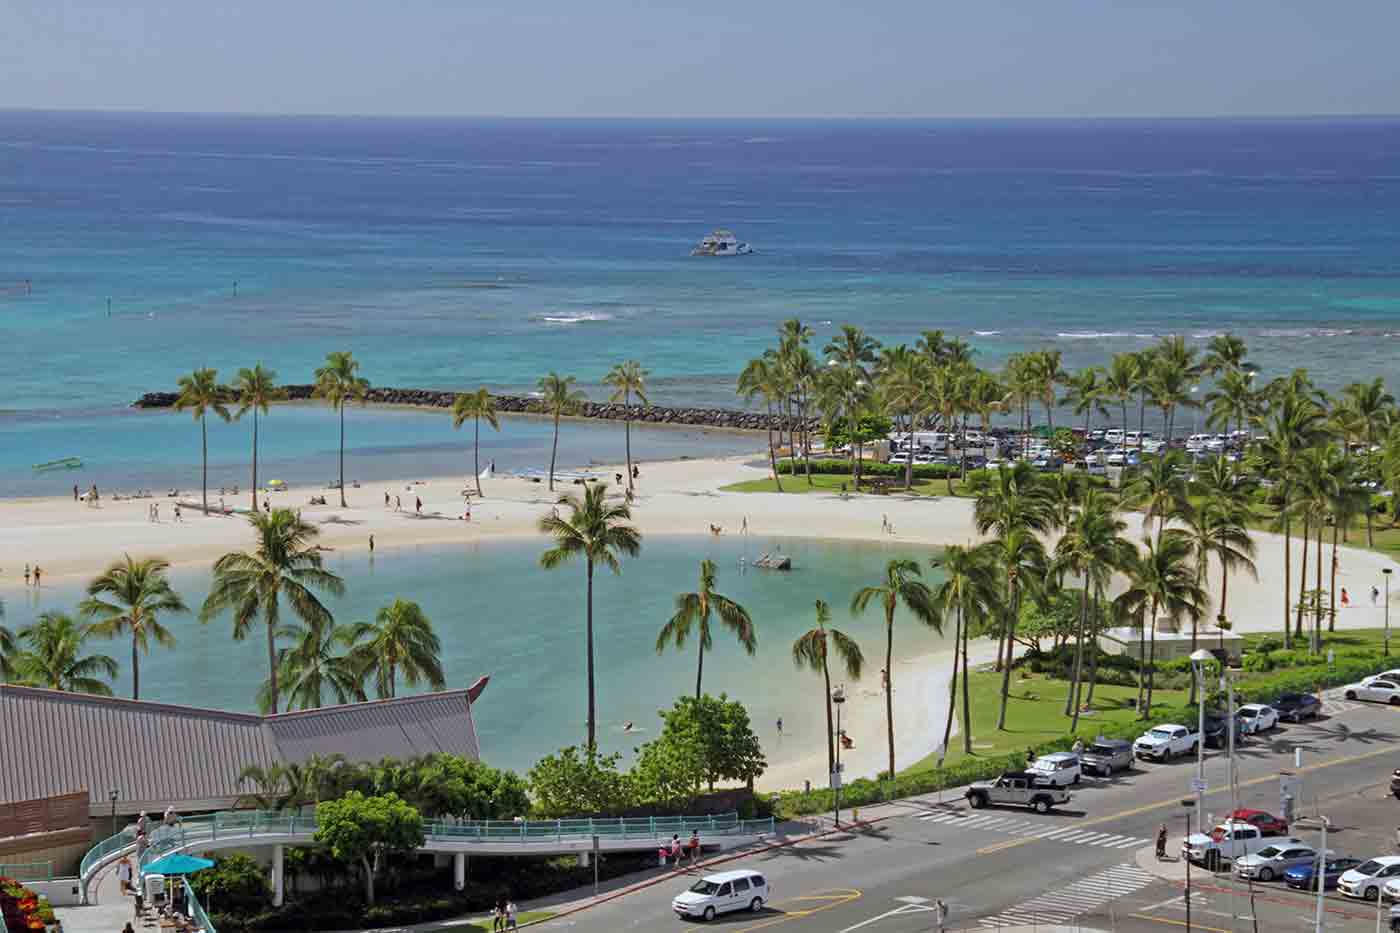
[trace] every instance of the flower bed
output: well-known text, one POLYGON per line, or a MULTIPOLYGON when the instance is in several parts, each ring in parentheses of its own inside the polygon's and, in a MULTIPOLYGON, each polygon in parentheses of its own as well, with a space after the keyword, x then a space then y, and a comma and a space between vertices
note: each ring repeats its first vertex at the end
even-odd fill
POLYGON ((59 929, 52 909, 47 900, 13 879, 0 876, 0 915, 3 919, 5 933, 44 933, 47 929, 59 929))

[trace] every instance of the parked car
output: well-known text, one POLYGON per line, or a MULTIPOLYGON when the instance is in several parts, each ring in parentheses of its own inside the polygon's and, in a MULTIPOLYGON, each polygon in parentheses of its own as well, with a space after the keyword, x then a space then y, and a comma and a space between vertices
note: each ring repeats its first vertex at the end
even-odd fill
POLYGON ((1025 772, 1006 772, 994 781, 974 782, 964 794, 972 808, 982 808, 991 805, 1011 805, 1028 806, 1040 813, 1046 813, 1055 806, 1068 802, 1071 798, 1070 792, 1044 783, 1036 774, 1025 772))
MULTIPOLYGON (((1229 743, 1228 730, 1228 721, 1223 713, 1207 711, 1204 718, 1204 726, 1203 739, 1207 748, 1227 748, 1229 743)), ((1241 742, 1245 733, 1243 722, 1237 710, 1234 728, 1235 734, 1234 738, 1237 745, 1241 742)))
POLYGON ((1348 685, 1344 690, 1344 696, 1349 700, 1362 700, 1388 703, 1392 705, 1400 705, 1400 681, 1383 680, 1377 679, 1348 685))
POLYGON ((911 458, 909 454, 905 452, 900 452, 898 453, 892 454, 887 462, 892 465, 899 465, 908 464, 911 458))
POLYGON ((1395 769, 1392 774, 1390 781, 1390 792, 1398 799, 1400 799, 1400 769, 1395 769))
POLYGON ((1278 714, 1279 720, 1287 722, 1301 722, 1306 719, 1315 719, 1320 715, 1322 703, 1315 695, 1298 693, 1286 693, 1275 699, 1270 705, 1278 714))
POLYGON ((1381 856, 1368 860, 1341 875, 1338 881, 1337 890, 1345 896, 1370 901, 1375 901, 1383 886, 1391 879, 1400 878, 1400 856, 1381 856))
POLYGON ((1239 713, 1243 722, 1244 730, 1247 734, 1254 734, 1277 727, 1278 721, 1278 713, 1271 707, 1264 704, 1251 703, 1242 705, 1239 709, 1239 713))
POLYGON ((1387 670, 1375 675, 1362 678, 1362 683, 1366 683, 1377 680, 1387 680, 1393 682, 1400 682, 1400 670, 1387 670))
POLYGON ((1195 753, 1200 740, 1200 734, 1176 724, 1164 724, 1153 728, 1138 738, 1134 744, 1134 751, 1137 757, 1165 761, 1175 756, 1195 753))
MULTIPOLYGON (((1288 887, 1312 891, 1317 891, 1316 862, 1296 866, 1285 871, 1284 880, 1288 887)), ((1361 859, 1346 857, 1328 859, 1325 865, 1323 877, 1323 890, 1334 890, 1342 874, 1356 867, 1361 863, 1361 859)))
POLYGON ((1210 834, 1196 833, 1190 835, 1182 842, 1182 853, 1184 858, 1194 863, 1202 864, 1211 871, 1219 870, 1221 863, 1227 860, 1232 861, 1270 846, 1286 843, 1303 845, 1302 840, 1289 838, 1265 837, 1258 828, 1248 823, 1239 821, 1228 821, 1216 826, 1210 834))
POLYGON ((709 921, 719 914, 746 909, 757 912, 771 896, 771 890, 762 874, 742 869, 706 875, 673 899, 673 910, 681 919, 696 917, 709 921))
POLYGON ((1118 739, 1102 739, 1096 741, 1084 751, 1080 758, 1082 771, 1089 773, 1109 776, 1118 771, 1131 769, 1135 760, 1132 743, 1118 739))
POLYGON ((1289 825, 1285 820, 1281 819, 1266 811, 1248 808, 1240 808, 1233 811, 1227 818, 1234 821, 1246 822, 1258 828, 1264 836, 1282 836, 1288 834, 1289 825))
POLYGON ((1236 875, 1242 879, 1253 879, 1263 882, 1269 882, 1281 877, 1287 869, 1306 864, 1315 864, 1318 856, 1316 850, 1295 840, 1290 839, 1281 841, 1235 859, 1233 866, 1236 875))
POLYGON ((1073 752, 1058 752, 1039 757, 1028 767, 1028 771, 1050 785, 1060 787, 1079 783, 1081 776, 1081 758, 1073 752))

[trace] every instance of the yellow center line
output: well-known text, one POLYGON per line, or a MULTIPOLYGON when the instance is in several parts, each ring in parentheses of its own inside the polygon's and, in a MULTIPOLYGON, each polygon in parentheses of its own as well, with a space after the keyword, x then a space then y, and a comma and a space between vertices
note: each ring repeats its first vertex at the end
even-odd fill
MULTIPOLYGON (((1075 828, 1095 826, 1177 804, 1181 795, 1172 798, 1124 810, 1111 815, 1072 823, 1075 828)), ((1295 773, 1306 773, 1383 756, 1394 756, 1393 748, 1386 748, 1305 766, 1300 769, 1293 769, 1295 773)), ((995 853, 1038 841, 1037 837, 1022 837, 981 848, 975 852, 979 856, 995 853)), ((1237 785, 1242 788, 1278 781, 1278 774, 1272 774, 1241 782, 1237 785)), ((1207 793, 1207 796, 1222 793, 1228 788, 1221 788, 1207 793)))
POLYGON ((796 901, 829 901, 821 906, 784 912, 779 915, 733 931, 733 933, 747 933, 788 922, 805 918, 859 899, 863 896, 863 892, 857 889, 839 889, 829 894, 820 894, 792 897, 780 902, 785 904, 796 901))
MULTIPOLYGON (((1153 922, 1184 927, 1188 925, 1186 921, 1152 916, 1141 914, 1130 914, 1132 918, 1145 920, 1153 922)), ((1193 922, 1190 926, 1195 930, 1205 931, 1205 933, 1232 933, 1232 931, 1220 928, 1205 926, 1197 922, 1193 922)))

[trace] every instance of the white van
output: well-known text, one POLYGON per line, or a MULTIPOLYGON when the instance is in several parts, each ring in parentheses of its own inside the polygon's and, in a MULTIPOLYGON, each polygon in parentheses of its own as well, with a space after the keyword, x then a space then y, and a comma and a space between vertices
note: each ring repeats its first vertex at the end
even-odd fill
POLYGON ((719 914, 747 909, 758 913, 772 894, 763 874, 743 869, 705 875, 687 890, 673 898, 673 910, 679 918, 698 918, 709 921, 719 914))

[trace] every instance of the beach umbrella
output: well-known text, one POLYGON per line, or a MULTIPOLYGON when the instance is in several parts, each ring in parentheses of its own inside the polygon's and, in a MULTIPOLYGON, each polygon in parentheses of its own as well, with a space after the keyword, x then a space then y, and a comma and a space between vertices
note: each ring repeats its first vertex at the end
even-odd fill
POLYGON ((181 853, 176 853, 163 857, 144 867, 143 873, 147 874, 176 875, 187 875, 216 866, 214 861, 181 853))

